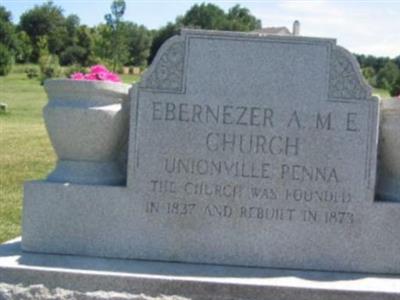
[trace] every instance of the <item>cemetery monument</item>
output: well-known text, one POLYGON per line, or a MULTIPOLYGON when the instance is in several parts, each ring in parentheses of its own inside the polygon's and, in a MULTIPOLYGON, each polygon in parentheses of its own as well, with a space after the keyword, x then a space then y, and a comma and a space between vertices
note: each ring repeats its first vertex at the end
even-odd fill
MULTIPOLYGON (((54 255, 71 255, 123 259, 129 264, 136 260, 175 262, 189 264, 226 265, 250 272, 248 267, 302 270, 304 277, 315 271, 369 273, 393 276, 390 290, 385 277, 367 293, 362 284, 354 285, 351 294, 338 298, 340 287, 333 285, 318 291, 330 299, 367 299, 373 294, 388 300, 400 295, 400 180, 398 171, 386 170, 400 159, 394 151, 383 151, 378 155, 379 126, 380 112, 378 99, 371 95, 371 89, 364 81, 355 58, 345 49, 337 45, 335 39, 193 30, 183 30, 181 34, 166 41, 139 83, 128 91, 118 90, 113 102, 107 102, 108 92, 93 97, 79 95, 81 88, 62 80, 47 85, 49 97, 57 84, 68 96, 57 95, 48 105, 63 104, 66 98, 79 98, 67 115, 57 109, 56 118, 49 123, 48 107, 45 119, 59 158, 57 169, 45 180, 25 183, 22 246, 23 251, 54 255), (87 148, 94 150, 87 158, 87 148), (108 155, 96 155, 104 150, 108 155), (64 118, 66 123, 56 122, 64 118)), ((302 293, 284 299, 307 299, 309 287, 298 285, 302 293)), ((345 273, 335 273, 335 280, 347 279, 345 273)), ((252 299, 262 299, 261 294, 252 295, 252 299)), ((395 145, 395 138, 388 141, 386 145, 395 145)))

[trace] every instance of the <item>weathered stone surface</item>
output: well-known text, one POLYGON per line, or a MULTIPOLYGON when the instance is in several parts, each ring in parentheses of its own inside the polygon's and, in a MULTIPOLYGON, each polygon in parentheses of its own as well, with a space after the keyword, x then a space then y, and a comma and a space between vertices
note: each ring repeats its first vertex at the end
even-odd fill
POLYGON ((80 81, 64 79, 46 80, 45 89, 48 95, 49 101, 43 110, 45 123, 53 146, 58 157, 58 162, 56 168, 48 177, 48 181, 67 183, 86 184, 121 185, 126 183, 126 175, 125 168, 121 167, 118 160, 128 139, 129 101, 128 97, 129 85, 103 81, 80 81))
POLYGON ((141 295, 127 293, 111 292, 102 291, 86 292, 86 293, 75 291, 58 288, 51 290, 47 288, 42 284, 29 286, 4 284, 0 283, 0 299, 3 300, 55 300, 72 300, 76 299, 83 300, 184 300, 189 298, 170 296, 151 297, 143 294, 141 295))
POLYGON ((166 42, 138 86, 131 90, 132 102, 127 187, 118 187, 66 185, 42 182, 27 183, 25 187, 23 235, 23 248, 28 251, 186 262, 306 269, 390 273, 400 273, 400 232, 397 228, 400 217, 400 204, 379 202, 374 199, 376 175, 378 102, 363 81, 355 59, 331 39, 274 36, 262 37, 253 34, 186 31, 166 42))
POLYGON ((378 196, 381 200, 392 201, 400 201, 400 99, 393 98, 381 101, 380 144, 379 153, 380 151, 378 191, 378 196))
POLYGON ((400 296, 400 278, 352 273, 317 272, 305 271, 294 271, 274 269, 247 268, 193 264, 168 263, 131 260, 107 259, 64 255, 51 255, 21 252, 18 240, 0 246, 0 282, 11 284, 18 284, 22 282, 30 288, 14 287, 0 284, 0 300, 2 291, 13 290, 15 295, 26 296, 36 292, 43 299, 48 296, 71 296, 66 299, 144 299, 181 300, 185 299, 200 300, 323 300, 397 300, 400 296))

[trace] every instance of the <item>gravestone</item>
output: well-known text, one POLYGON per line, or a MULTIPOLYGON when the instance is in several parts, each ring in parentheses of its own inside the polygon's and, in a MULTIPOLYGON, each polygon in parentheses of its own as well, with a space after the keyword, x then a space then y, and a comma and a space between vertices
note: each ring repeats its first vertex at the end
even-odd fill
POLYGON ((139 84, 131 89, 131 105, 126 186, 95 186, 41 181, 27 183, 25 187, 22 247, 26 251, 137 259, 315 270, 400 273, 400 204, 375 201, 378 119, 378 100, 371 96, 371 90, 364 82, 354 57, 332 39, 300 37, 262 36, 251 34, 186 30, 165 43, 139 84))

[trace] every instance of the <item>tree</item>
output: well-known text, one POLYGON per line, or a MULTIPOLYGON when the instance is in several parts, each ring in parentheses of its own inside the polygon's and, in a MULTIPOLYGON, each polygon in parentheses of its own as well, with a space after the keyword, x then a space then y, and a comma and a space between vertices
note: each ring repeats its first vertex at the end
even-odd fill
POLYGON ((141 66, 146 66, 148 58, 150 54, 150 47, 152 43, 152 33, 146 27, 137 25, 137 24, 130 22, 126 22, 124 25, 124 33, 129 54, 127 63, 130 65, 141 66))
POLYGON ((85 66, 88 66, 95 63, 94 54, 94 41, 92 31, 90 28, 85 25, 81 26, 80 26, 77 32, 77 45, 85 49, 86 51, 85 57, 85 61, 82 61, 81 64, 85 66))
POLYGON ((225 13, 222 9, 215 5, 210 3, 208 4, 203 3, 199 5, 196 4, 190 8, 182 18, 178 18, 177 22, 187 27, 206 29, 225 29, 227 26, 227 19, 225 13))
POLYGON ((0 6, 0 43, 4 45, 9 51, 13 51, 16 49, 17 45, 17 40, 16 38, 14 25, 12 23, 11 13, 4 8, 6 7, 0 6))
POLYGON ((60 56, 60 64, 64 66, 69 65, 75 64, 84 65, 86 64, 86 56, 87 52, 85 48, 75 45, 74 45, 67 47, 62 53, 60 56))
POLYGON ((94 55, 100 58, 104 58, 111 57, 112 53, 112 45, 111 38, 112 32, 110 27, 104 24, 100 24, 93 28, 92 33, 93 40, 94 44, 94 55))
POLYGON ((32 44, 30 38, 25 31, 19 31, 17 34, 17 47, 15 55, 15 58, 18 63, 25 63, 29 62, 30 59, 32 54, 33 49, 32 44))
POLYGON ((0 76, 6 75, 10 72, 12 65, 13 61, 13 57, 17 47, 17 41, 14 26, 11 21, 12 17, 10 12, 6 10, 4 6, 0 6, 0 76))
POLYGON ((71 46, 72 46, 76 45, 78 32, 80 25, 80 20, 78 16, 74 14, 72 14, 67 17, 65 21, 65 25, 67 33, 68 42, 66 43, 71 46))
POLYGON ((235 5, 235 6, 230 9, 229 9, 227 17, 228 21, 229 19, 229 24, 227 30, 236 31, 251 31, 262 28, 261 27, 261 21, 251 14, 249 10, 247 8, 243 8, 239 5, 235 5))
POLYGON ((367 82, 372 85, 375 85, 375 71, 373 67, 372 67, 369 66, 362 69, 362 73, 367 82))
POLYGON ((365 56, 367 55, 359 55, 355 54, 356 57, 362 69, 367 67, 371 67, 374 69, 375 73, 378 73, 385 65, 390 59, 386 57, 376 57, 371 55, 365 56))
POLYGON ((45 36, 48 41, 48 45, 50 53, 55 54, 60 54, 65 49, 68 33, 65 24, 65 18, 63 15, 63 10, 59 7, 54 5, 52 1, 49 1, 39 6, 37 5, 32 9, 21 15, 19 27, 28 34, 32 42, 33 47, 32 56, 32 61, 37 62, 39 58, 38 40, 45 36))
POLYGON ((390 92, 391 96, 395 97, 396 96, 400 96, 400 76, 398 76, 396 80, 392 86, 390 90, 390 92))
POLYGON ((105 19, 108 26, 111 28, 112 34, 111 39, 112 37, 112 67, 113 71, 116 71, 117 66, 123 63, 124 54, 126 53, 126 49, 123 40, 123 32, 121 22, 123 16, 126 8, 126 4, 124 0, 113 0, 111 7, 111 14, 105 15, 105 19))
POLYGON ((8 74, 10 72, 12 65, 12 54, 9 50, 4 44, 0 43, 0 76, 4 76, 8 74))
POLYGON ((48 42, 47 37, 43 36, 44 37, 40 37, 37 43, 37 46, 39 50, 39 66, 41 75, 40 76, 41 84, 43 84, 45 80, 49 78, 58 77, 61 75, 62 71, 59 64, 59 60, 58 56, 49 52, 48 42))
POLYGON ((395 83, 397 79, 400 75, 400 71, 396 64, 392 61, 388 61, 384 66, 377 74, 376 80, 377 86, 378 88, 382 88, 387 90, 391 90, 392 86, 394 86, 395 83))
POLYGON ((180 29, 180 26, 175 23, 170 22, 165 26, 161 28, 155 33, 152 44, 150 50, 150 54, 148 60, 149 65, 153 60, 158 50, 161 46, 166 40, 174 35, 178 34, 180 29))
POLYGON ((240 31, 250 31, 261 28, 261 21, 251 14, 249 10, 236 5, 229 9, 227 13, 216 5, 202 3, 204 4, 195 4, 186 12, 184 16, 177 17, 175 23, 169 23, 158 31, 154 37, 153 43, 150 51, 149 62, 151 62, 156 54, 156 53, 163 42, 173 35, 178 33, 181 27, 197 28, 202 29, 217 30, 240 31))
POLYGON ((395 58, 394 59, 395 64, 397 65, 400 70, 400 55, 395 58))
POLYGON ((75 29, 74 30, 74 37, 69 46, 64 50, 60 56, 60 61, 61 65, 65 65, 78 64, 82 66, 88 66, 94 63, 93 52, 94 44, 92 35, 90 30, 87 26, 83 25, 75 29))

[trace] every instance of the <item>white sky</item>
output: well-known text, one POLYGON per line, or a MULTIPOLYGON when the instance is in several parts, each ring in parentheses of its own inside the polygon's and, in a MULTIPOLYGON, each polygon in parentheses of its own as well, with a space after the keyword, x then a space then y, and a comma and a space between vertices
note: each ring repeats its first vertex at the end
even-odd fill
MULTIPOLYGON (((246 7, 258 18, 262 20, 263 27, 278 26, 285 26, 291 29, 293 21, 297 19, 301 22, 301 35, 312 36, 336 38, 339 44, 356 53, 395 57, 400 54, 400 0, 385 0, 381 1, 361 0, 307 0, 283 0, 279 1, 275 0, 226 1, 207 1, 218 5, 226 10, 236 4, 246 7)), ((173 21, 177 15, 182 15, 195 3, 199 3, 203 1, 181 0, 127 0, 127 9, 123 19, 145 25, 149 28, 157 28, 165 24, 169 21, 173 21)), ((66 14, 77 14, 80 18, 82 24, 95 25, 104 21, 104 15, 109 12, 111 0, 54 0, 55 4, 61 6, 66 14)), ((1 0, 0 3, 12 12, 15 24, 19 21, 19 17, 24 11, 44 2, 39 0, 1 0)))

